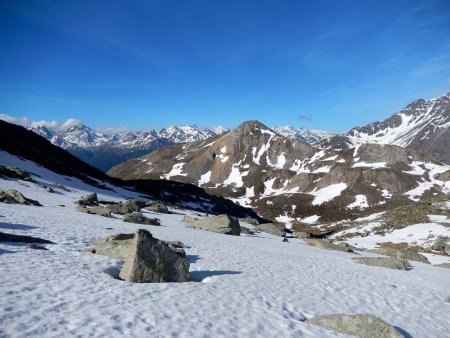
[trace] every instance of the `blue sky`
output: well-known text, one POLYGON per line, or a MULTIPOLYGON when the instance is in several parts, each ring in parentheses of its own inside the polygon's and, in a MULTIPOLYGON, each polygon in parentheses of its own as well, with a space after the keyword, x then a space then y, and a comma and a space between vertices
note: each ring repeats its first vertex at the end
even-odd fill
POLYGON ((382 119, 401 109, 412 100, 438 96, 450 90, 450 1, 382 1, 319 1, 215 1, 44 1, 17 1, 1 0, 0 8, 0 113, 37 120, 62 120, 76 118, 93 127, 158 128, 173 124, 222 125, 232 128, 244 120, 257 119, 270 126, 289 124, 296 126, 340 132, 355 126, 382 119))

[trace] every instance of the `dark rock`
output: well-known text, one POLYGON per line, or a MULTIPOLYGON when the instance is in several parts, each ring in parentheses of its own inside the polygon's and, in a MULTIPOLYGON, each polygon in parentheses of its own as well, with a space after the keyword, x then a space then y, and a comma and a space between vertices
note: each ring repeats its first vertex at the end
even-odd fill
POLYGON ((168 214, 170 213, 167 206, 164 202, 158 201, 149 201, 151 202, 147 202, 144 208, 146 210, 159 213, 163 213, 168 214))
POLYGON ((0 202, 12 204, 19 204, 35 206, 41 206, 41 204, 37 201, 27 198, 22 194, 19 191, 10 189, 11 190, 0 191, 0 202))
POLYGON ((111 212, 109 208, 101 207, 97 206, 91 207, 88 208, 88 207, 81 205, 77 207, 77 210, 84 213, 97 215, 105 217, 111 217, 111 212))
POLYGON ((77 202, 77 204, 84 206, 93 206, 98 205, 98 200, 97 195, 96 193, 92 193, 79 199, 77 202))
POLYGON ((167 244, 153 237, 149 231, 141 229, 137 231, 132 241, 130 252, 120 273, 120 278, 130 282, 139 283, 181 282, 187 282, 190 280, 189 271, 189 261, 179 253, 170 248, 167 244))
POLYGON ((27 247, 30 249, 41 250, 49 250, 43 246, 42 246, 35 244, 31 244, 27 247))
POLYGON ((141 224, 150 225, 160 226, 161 225, 159 219, 155 218, 148 218, 137 212, 126 214, 125 214, 123 218, 124 223, 125 222, 141 224))

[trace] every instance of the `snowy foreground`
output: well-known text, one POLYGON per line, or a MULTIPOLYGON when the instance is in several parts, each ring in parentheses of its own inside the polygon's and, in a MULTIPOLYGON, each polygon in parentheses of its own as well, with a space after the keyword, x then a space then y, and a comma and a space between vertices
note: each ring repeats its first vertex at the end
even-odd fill
POLYGON ((448 337, 450 330, 450 304, 444 301, 450 294, 450 270, 412 261, 413 270, 401 271, 355 264, 351 260, 354 254, 324 250, 307 246, 303 241, 294 239, 289 243, 282 243, 280 238, 266 234, 230 236, 186 228, 181 220, 185 211, 174 210, 173 214, 165 215, 148 212, 148 216, 161 218, 162 227, 124 223, 119 217, 111 219, 77 212, 74 202, 81 196, 96 190, 100 199, 114 200, 137 196, 124 190, 104 191, 88 186, 75 179, 70 180, 2 153, 2 164, 20 166, 39 174, 38 181, 48 184, 58 181, 73 190, 68 192, 55 188, 56 193, 49 193, 32 183, 0 179, 0 189, 17 189, 27 197, 38 200, 44 207, 0 204, 0 231, 44 238, 58 243, 46 246, 49 251, 27 249, 26 244, 0 243, 0 337, 62 337, 69 336, 90 337, 141 336, 156 337, 343 337, 345 336, 302 322, 307 318, 322 314, 343 313, 371 313, 401 330, 406 337, 448 337), (147 228, 155 237, 166 240, 180 240, 190 247, 187 251, 191 264, 192 283, 134 284, 114 279, 122 263, 104 257, 78 251, 89 246, 91 240, 118 233, 131 233, 139 228, 147 228))

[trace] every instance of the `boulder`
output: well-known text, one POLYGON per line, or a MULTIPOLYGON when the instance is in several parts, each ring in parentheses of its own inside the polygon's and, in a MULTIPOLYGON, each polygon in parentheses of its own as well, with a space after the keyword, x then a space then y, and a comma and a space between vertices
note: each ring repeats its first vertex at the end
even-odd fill
POLYGON ((450 256, 450 244, 446 244, 444 250, 445 253, 450 256))
POLYGON ((244 223, 250 224, 251 225, 258 226, 260 224, 258 220, 254 218, 246 217, 248 218, 238 218, 238 221, 244 223))
POLYGON ((33 244, 29 244, 28 247, 29 249, 40 250, 49 250, 45 247, 37 244, 31 243, 33 244))
POLYGON ((98 198, 96 193, 91 193, 93 194, 90 194, 80 198, 77 202, 77 204, 84 206, 91 206, 98 205, 98 198))
POLYGON ((330 242, 326 240, 316 239, 304 239, 304 240, 308 245, 319 248, 327 250, 334 250, 353 253, 353 250, 349 247, 351 246, 338 245, 330 242))
POLYGON ((15 167, 8 167, 0 166, 0 177, 6 177, 19 179, 30 182, 35 182, 30 175, 30 173, 19 168, 15 167))
POLYGON ((124 203, 120 202, 118 203, 114 203, 108 206, 112 213, 124 215, 129 213, 138 212, 144 207, 145 207, 145 203, 141 201, 137 200, 129 200, 124 203))
POLYGON ((435 242, 431 247, 432 250, 436 251, 440 251, 444 252, 445 250, 446 245, 447 245, 446 241, 443 237, 439 236, 435 242))
POLYGON ((11 204, 18 204, 36 206, 41 206, 41 204, 37 201, 27 198, 17 190, 9 189, 11 190, 8 190, 0 191, 0 202, 11 204))
POLYGON ((116 259, 124 260, 128 257, 130 250, 134 234, 117 234, 98 240, 94 240, 91 242, 94 247, 93 253, 104 256, 107 256, 116 259))
POLYGON ((238 219, 235 217, 224 214, 222 215, 206 217, 197 217, 185 216, 182 221, 188 224, 192 228, 197 229, 201 229, 205 230, 224 234, 240 236, 240 225, 238 219))
POLYGON ((442 263, 434 265, 435 266, 443 268, 447 268, 450 269, 450 263, 442 263))
POLYGON ((90 214, 93 214, 105 217, 111 217, 111 212, 109 208, 101 207, 91 207, 89 208, 83 205, 81 205, 77 207, 77 209, 78 211, 90 214))
POLYGON ((410 251, 406 250, 401 250, 393 248, 387 247, 381 247, 370 251, 380 254, 388 256, 395 258, 410 260, 421 262, 425 263, 430 264, 430 263, 426 257, 415 252, 410 251))
POLYGON ((254 228, 261 232, 263 232, 271 234, 277 236, 282 236, 285 232, 283 231, 285 227, 284 226, 283 224, 279 223, 263 223, 254 228))
POLYGON ((170 213, 166 204, 160 201, 150 201, 152 202, 147 202, 144 208, 146 210, 159 213, 163 213, 168 214, 170 213))
MULTIPOLYGON (((92 247, 83 249, 80 251, 92 253, 112 258, 121 260, 125 260, 128 256, 131 248, 132 241, 134 237, 134 234, 116 234, 100 239, 91 241, 92 247)), ((184 250, 187 247, 180 241, 162 241, 165 243, 173 250, 183 257, 186 257, 186 254, 184 250)))
POLYGON ((332 314, 328 315, 323 315, 308 319, 305 322, 322 327, 326 329, 333 330, 343 334, 364 338, 404 338, 404 336, 395 328, 374 315, 368 314, 358 314, 354 315, 342 314, 332 314))
POLYGON ((189 262, 186 257, 175 251, 164 242, 153 237, 149 231, 143 229, 139 229, 134 236, 131 245, 130 251, 123 267, 120 272, 120 278, 130 282, 139 283, 181 282, 187 282, 190 280, 189 271, 189 262))
POLYGON ((383 267, 392 269, 403 270, 408 270, 412 267, 411 266, 407 260, 403 259, 394 258, 388 257, 390 258, 378 257, 355 257, 357 258, 352 258, 356 263, 361 264, 373 266, 383 267))
POLYGON ((141 213, 137 212, 132 212, 134 213, 129 213, 124 215, 123 220, 125 222, 141 224, 150 225, 160 226, 161 225, 159 219, 155 218, 149 218, 142 215, 141 213))

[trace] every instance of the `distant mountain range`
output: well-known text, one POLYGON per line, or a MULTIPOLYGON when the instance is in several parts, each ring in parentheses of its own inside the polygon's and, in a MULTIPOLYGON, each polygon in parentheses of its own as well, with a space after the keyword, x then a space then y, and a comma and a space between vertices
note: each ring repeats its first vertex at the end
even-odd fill
POLYGON ((26 128, 47 139, 53 144, 61 147, 67 150, 84 161, 104 171, 106 171, 115 165, 131 158, 141 156, 164 146, 203 140, 207 138, 224 132, 226 129, 222 127, 210 128, 200 128, 196 126, 173 126, 159 130, 137 131, 123 131, 112 133, 103 133, 95 130, 85 125, 76 125, 66 129, 56 128, 52 129, 42 125, 37 124, 33 124, 26 128))
MULTIPOLYGON (((31 124, 28 129, 47 139, 52 143, 67 150, 84 161, 106 172, 113 166, 123 162, 149 153, 162 147, 177 144, 201 141, 228 131, 226 128, 220 126, 212 128, 202 128, 195 126, 171 126, 160 130, 136 131, 122 131, 111 133, 104 133, 93 129, 83 124, 76 125, 69 128, 50 128, 40 124, 31 124)), ((283 135, 292 139, 297 139, 306 142, 315 144, 330 139, 334 134, 325 132, 300 128, 296 129, 290 126, 274 128, 283 135)))

